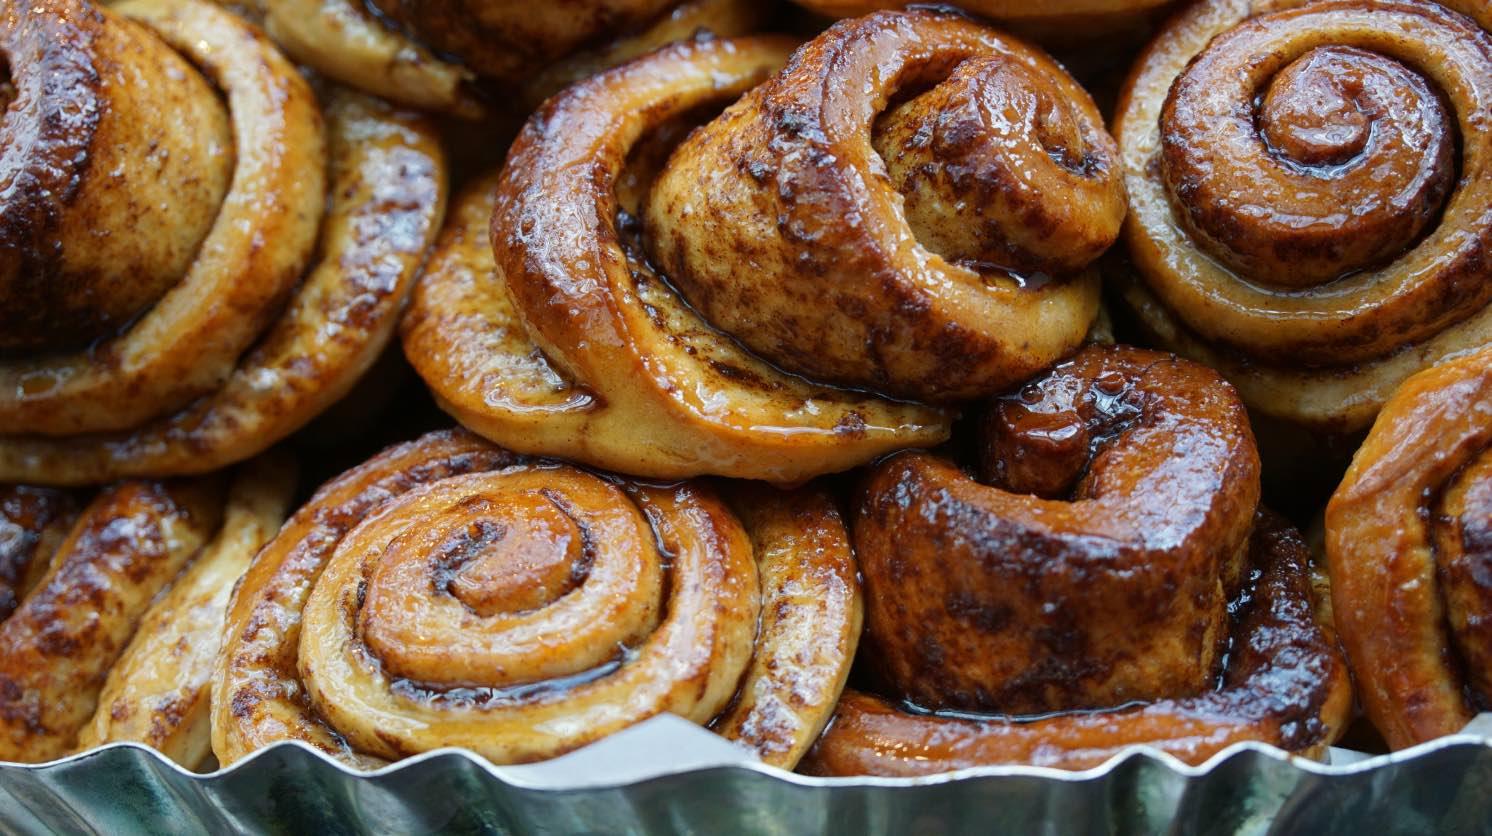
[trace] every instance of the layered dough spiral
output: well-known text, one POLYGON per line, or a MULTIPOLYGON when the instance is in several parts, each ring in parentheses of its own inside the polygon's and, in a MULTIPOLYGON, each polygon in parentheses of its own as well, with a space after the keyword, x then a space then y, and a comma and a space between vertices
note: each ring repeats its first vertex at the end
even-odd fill
POLYGON ((1144 744, 1198 764, 1235 741, 1264 741, 1295 752, 1320 755, 1341 730, 1352 703, 1347 670, 1318 600, 1304 543, 1280 518, 1258 508, 1259 464, 1242 402, 1213 371, 1168 355, 1131 348, 1094 347, 995 402, 984 417, 979 482, 946 460, 922 452, 903 453, 869 472, 852 522, 867 601, 867 660, 901 704, 847 690, 827 731, 804 765, 819 774, 928 774, 977 765, 1023 763, 1074 769, 1094 766, 1129 745, 1144 744))
POLYGON ((225 497, 220 478, 169 482, 124 482, 103 489, 80 511, 71 495, 55 489, 0 485, 0 587, 4 592, 4 620, 0 624, 0 760, 38 762, 107 742, 132 741, 150 744, 187 767, 198 767, 207 751, 207 682, 222 634, 228 590, 256 552, 278 527, 289 501, 294 475, 281 461, 269 460, 248 464, 225 497))
POLYGON ((1484 3, 1208 0, 1178 16, 1144 54, 1130 80, 1115 119, 1132 206, 1124 235, 1136 274, 1121 291, 1142 324, 1163 345, 1223 371, 1257 413, 1309 428, 1337 432, 1364 429, 1400 382, 1430 363, 1492 340, 1492 284, 1487 251, 1492 238, 1492 148, 1486 128, 1492 115, 1492 16, 1484 3))
POLYGON ((712 474, 790 482, 848 468, 895 449, 934 444, 948 433, 945 412, 878 396, 945 402, 978 397, 1025 378, 1080 345, 1097 311, 1097 280, 1088 264, 1115 239, 1124 209, 1113 144, 1088 96, 1046 55, 958 15, 920 10, 841 22, 799 50, 780 73, 791 44, 766 37, 692 42, 669 47, 573 86, 537 111, 514 145, 503 172, 463 197, 420 283, 402 329, 406 353, 446 409, 470 428, 508 447, 659 478, 712 474), (725 112, 674 146, 679 135, 728 103, 725 112), (825 78, 876 79, 873 84, 824 84, 825 78))
POLYGON ((531 761, 558 755, 664 711, 684 716, 757 750, 768 763, 791 768, 821 730, 845 680, 861 627, 859 590, 847 535, 831 500, 818 492, 741 487, 657 486, 517 456, 461 431, 435 433, 388 451, 326 485, 261 553, 236 594, 214 688, 212 747, 224 765, 276 740, 299 739, 361 768, 443 746, 462 745, 498 763, 531 761))
POLYGON ((444 213, 445 163, 433 130, 419 119, 357 94, 333 91, 323 114, 306 82, 254 27, 200 0, 135 0, 105 9, 74 0, 46 0, 0 14, 0 39, 16 89, 3 123, 4 167, 14 185, 0 197, 0 306, 7 323, 0 352, 0 480, 71 484, 206 472, 252 456, 296 429, 345 392, 385 346, 408 288, 444 213))
POLYGON ((1458 731, 1492 700, 1490 602, 1487 567, 1492 551, 1492 349, 1485 348, 1415 374, 1389 399, 1328 506, 1326 516, 1327 551, 1336 613, 1343 644, 1355 670, 1364 711, 1395 750, 1458 731))
POLYGON ((569 83, 668 43, 706 32, 726 38, 755 30, 767 17, 767 5, 751 0, 592 0, 559 4, 538 4, 516 0, 447 0, 411 2, 396 0, 260 0, 266 30, 291 56, 336 80, 403 105, 473 118, 491 109, 479 86, 487 78, 502 86, 505 100, 515 91, 522 104, 532 106, 569 83))

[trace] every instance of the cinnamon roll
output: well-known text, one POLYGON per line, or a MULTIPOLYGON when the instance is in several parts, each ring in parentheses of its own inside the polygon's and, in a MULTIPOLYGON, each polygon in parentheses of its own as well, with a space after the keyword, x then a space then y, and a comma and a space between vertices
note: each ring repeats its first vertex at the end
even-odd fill
POLYGON ((276 740, 301 740, 359 768, 446 745, 462 745, 496 762, 532 761, 563 753, 664 711, 697 721, 758 751, 766 762, 790 768, 820 732, 842 687, 860 633, 861 603, 848 537, 831 500, 817 492, 681 483, 663 487, 518 456, 461 431, 449 430, 391 449, 325 485, 260 554, 234 597, 213 689, 213 749, 224 765, 276 740))
POLYGON ((1230 387, 1205 367, 1163 354, 1125 347, 1092 347, 993 403, 980 422, 983 438, 978 482, 949 461, 919 451, 898 455, 869 472, 853 520, 853 539, 865 584, 868 660, 900 703, 849 690, 805 766, 816 774, 926 774, 985 764, 1022 763, 1071 769, 1094 766, 1129 745, 1144 744, 1197 764, 1234 742, 1254 739, 1309 755, 1321 755, 1341 729, 1352 702, 1347 670, 1315 596, 1308 551, 1282 519, 1258 508, 1259 464, 1243 405, 1230 387))
POLYGON ((443 215, 445 164, 433 130, 419 119, 360 95, 333 91, 324 115, 304 80, 252 25, 199 0, 135 0, 106 9, 75 0, 42 0, 0 10, 0 48, 8 60, 14 96, 0 125, 0 169, 10 184, 0 201, 0 481, 73 484, 207 472, 250 457, 296 429, 345 392, 387 343, 404 296, 443 215))
POLYGON ((130 481, 104 488, 79 511, 71 495, 54 489, 0 485, 0 665, 0 761, 46 761, 105 741, 134 740, 151 744, 187 767, 198 766, 206 749, 205 684, 220 639, 226 593, 262 543, 279 527, 294 475, 282 460, 251 462, 233 484, 225 506, 221 481, 215 477, 166 482, 130 481))
POLYGON ((278 531, 286 516, 295 481, 295 468, 287 457, 265 456, 246 463, 230 488, 219 531, 142 618, 132 640, 109 671, 97 698, 98 709, 79 733, 76 749, 83 751, 105 743, 131 741, 149 745, 186 768, 197 768, 209 759, 210 752, 209 687, 218 652, 222 646, 228 601, 235 584, 263 545, 278 531))
POLYGON ((1161 345, 1221 370, 1258 414, 1297 427, 1336 432, 1364 429, 1397 386, 1421 367, 1492 340, 1492 275, 1487 252, 1492 236, 1492 144, 1484 127, 1492 115, 1492 12, 1485 3, 1340 0, 1206 0, 1177 16, 1151 45, 1133 72, 1115 118, 1132 208, 1123 233, 1136 275, 1121 290, 1140 323, 1161 345))
POLYGON ((779 73, 791 45, 777 39, 749 38, 678 44, 579 83, 547 102, 525 126, 502 172, 463 197, 422 278, 401 329, 407 355, 447 410, 474 431, 521 452, 559 456, 638 475, 673 478, 707 473, 788 483, 855 466, 894 449, 935 444, 948 434, 948 412, 892 398, 948 403, 990 394, 1054 362, 1080 345, 1097 312, 1097 277, 1088 266, 1116 237, 1125 206, 1112 142, 1087 95, 1045 54, 955 14, 923 10, 841 22, 802 48, 779 73), (677 136, 728 103, 725 112, 674 146, 677 136))
POLYGON ((570 82, 663 45, 704 32, 728 37, 750 32, 764 21, 769 5, 750 0, 596 0, 552 5, 506 0, 449 0, 410 2, 396 0, 263 0, 266 31, 293 57, 332 78, 400 104, 475 118, 486 109, 477 88, 478 77, 496 80, 531 106, 570 82))
POLYGON ((1344 646, 1356 674, 1363 710, 1395 750, 1457 731, 1487 706, 1492 685, 1487 663, 1492 641, 1489 635, 1487 575, 1489 518, 1492 496, 1492 348, 1484 348, 1413 375, 1387 402, 1326 510, 1326 544, 1335 608, 1344 646))

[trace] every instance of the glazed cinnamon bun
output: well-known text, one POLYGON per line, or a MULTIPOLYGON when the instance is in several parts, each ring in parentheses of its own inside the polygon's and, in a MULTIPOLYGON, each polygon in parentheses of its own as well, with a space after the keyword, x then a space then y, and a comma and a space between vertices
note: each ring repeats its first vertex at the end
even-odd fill
POLYGON ((1115 119, 1132 206, 1124 235, 1136 275, 1126 277, 1121 291, 1143 327, 1163 346, 1222 370, 1257 414, 1289 425, 1337 433, 1365 428, 1399 383, 1428 364, 1492 340, 1492 273, 1486 253, 1492 238, 1492 149, 1485 126, 1492 117, 1492 14, 1486 3, 1336 0, 1207 0, 1180 14, 1149 47, 1134 70, 1115 119))
POLYGON ((442 746, 461 745, 499 763, 533 761, 566 752, 664 711, 684 716, 755 749, 767 763, 791 768, 825 724, 847 674, 860 631, 861 603, 848 536, 832 502, 819 492, 684 483, 662 486, 520 457, 461 431, 447 431, 394 448, 325 485, 257 558, 234 597, 213 689, 213 749, 224 765, 276 740, 301 740, 351 765, 366 767, 442 746))
POLYGON ((149 743, 190 768, 198 765, 205 750, 205 725, 192 729, 204 715, 206 674, 220 641, 225 596, 240 570, 279 524, 294 476, 280 461, 255 461, 235 482, 225 506, 221 481, 215 477, 173 482, 125 482, 103 489, 79 511, 71 495, 52 489, 0 485, 0 582, 6 618, 0 624, 0 760, 37 762, 52 759, 102 742, 133 740, 149 743))
POLYGON ((209 713, 210 680, 223 640, 228 601, 234 587, 262 546, 273 537, 285 520, 295 482, 296 469, 286 456, 262 456, 245 464, 232 482, 217 533, 147 611, 129 644, 110 669, 98 695, 96 712, 80 731, 76 748, 81 751, 106 743, 130 741, 147 744, 188 769, 200 767, 211 755, 209 713))
POLYGON ((1352 703, 1347 670, 1314 590, 1309 555, 1299 536, 1280 518, 1259 509, 1259 464, 1243 405, 1228 384, 1204 367, 1165 354, 1124 347, 1091 347, 994 403, 983 416, 978 480, 947 460, 922 452, 904 453, 872 469, 863 486, 851 529, 867 598, 866 658, 898 703, 855 690, 845 692, 828 730, 804 763, 816 774, 928 774, 977 765, 1021 763, 1072 769, 1092 767, 1128 746, 1143 744, 1198 764, 1235 741, 1263 741, 1303 754, 1320 755, 1341 730, 1352 703))
POLYGON ((594 0, 557 4, 537 4, 515 0, 448 0, 409 2, 398 0, 263 0, 266 30, 291 56, 336 80, 403 105, 475 118, 486 109, 477 87, 478 78, 493 79, 530 107, 568 83, 676 40, 707 32, 724 37, 748 33, 764 22, 770 4, 747 0, 594 0))
POLYGON ((135 0, 106 9, 76 0, 44 0, 0 10, 0 41, 15 92, 0 128, 0 168, 10 184, 0 200, 0 480, 54 484, 96 483, 122 477, 204 473, 250 457, 288 435, 345 392, 387 343, 403 300, 443 214, 445 164, 433 130, 418 118, 357 94, 333 91, 323 112, 305 81, 253 26, 200 0, 135 0))
POLYGON ((1488 706, 1492 688, 1487 662, 1492 643, 1489 633, 1487 571, 1492 486, 1492 349, 1484 348, 1413 375, 1387 402, 1326 510, 1326 544, 1336 613, 1343 643, 1356 675, 1364 711, 1395 750, 1457 731, 1488 706))
POLYGON ((1097 277, 1088 265, 1116 238, 1125 206, 1112 144, 1088 95, 1046 55, 957 14, 922 10, 840 22, 787 59, 790 43, 765 37, 677 44, 580 83, 550 100, 527 124, 499 175, 474 187, 453 213, 401 327, 406 354, 446 409, 469 428, 508 447, 646 476, 674 478, 711 474, 791 482, 855 466, 894 449, 935 444, 949 432, 947 411, 905 401, 948 403, 986 395, 1029 376, 1080 346, 1098 310, 1097 277), (727 104, 725 112, 677 143, 677 137, 727 104), (832 77, 873 82, 825 84, 832 77))

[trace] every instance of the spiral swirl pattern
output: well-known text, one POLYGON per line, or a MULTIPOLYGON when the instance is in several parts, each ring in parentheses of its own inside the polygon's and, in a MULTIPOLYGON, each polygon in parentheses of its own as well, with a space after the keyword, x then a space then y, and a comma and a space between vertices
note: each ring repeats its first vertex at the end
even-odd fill
POLYGON ((1233 391, 1210 370, 1165 354, 1122 348, 1090 348, 997 402, 985 416, 981 485, 951 462, 923 453, 905 453, 872 470, 863 488, 852 532, 866 587, 868 660, 907 709, 861 692, 847 692, 806 767, 820 774, 926 774, 982 764, 1027 763, 1073 769, 1093 767, 1126 746, 1146 743, 1196 764, 1240 739, 1266 741, 1293 751, 1321 754, 1340 731, 1352 703, 1347 673, 1329 626, 1318 621, 1306 548, 1291 528, 1258 507, 1259 465, 1243 406, 1233 391))
POLYGON ((447 411, 476 432, 523 452, 555 455, 629 473, 670 478, 710 473, 791 482, 853 465, 903 445, 936 442, 946 431, 946 419, 936 412, 809 383, 773 368, 714 330, 681 300, 628 241, 653 165, 661 163, 668 146, 642 142, 651 127, 666 140, 670 120, 706 104, 732 98, 763 79, 786 58, 788 43, 773 38, 678 44, 579 84, 547 103, 520 136, 501 175, 478 183, 458 201, 401 325, 406 354, 447 411))
POLYGON ((946 401, 977 396, 1023 378, 1079 345, 1096 315, 1098 284, 1087 264, 1116 237, 1124 203, 1110 141, 1088 96, 1047 56, 954 14, 918 11, 840 23, 800 50, 784 71, 769 77, 787 57, 787 43, 772 39, 719 40, 675 45, 576 85, 547 103, 527 124, 501 174, 464 197, 416 293, 402 328, 406 353, 446 409, 468 427, 506 446, 642 475, 674 478, 708 473, 789 483, 860 464, 893 449, 934 444, 947 434, 948 416, 939 410, 884 399, 873 393, 946 401), (701 111, 740 99, 673 148, 701 111), (870 88, 819 83, 836 75, 881 79, 870 88), (490 231, 477 225, 491 206, 490 231))
POLYGON ((1415 374, 1388 401, 1327 508, 1327 548, 1335 607, 1344 645, 1356 673, 1364 710, 1391 746, 1397 749, 1459 731, 1484 707, 1492 689, 1486 664, 1492 644, 1487 628, 1492 599, 1486 585, 1489 511, 1492 498, 1492 349, 1483 349, 1415 374))
POLYGON ((649 192, 646 230, 652 259, 705 318, 774 364, 812 378, 927 401, 957 401, 983 396, 1025 379, 1079 346, 1098 308, 1096 276, 1082 269, 1116 238, 1125 207, 1115 148, 1089 95, 1045 54, 958 15, 917 10, 842 21, 799 50, 787 68, 681 144, 649 192), (868 79, 869 84, 824 85, 825 78, 868 79))
MULTIPOLYGON (((58 274, 107 322, 116 322, 113 272, 88 272, 72 257, 114 257, 88 249, 98 240, 150 257, 168 240, 195 242, 203 219, 210 221, 183 271, 173 256, 140 287, 159 292, 162 274, 173 284, 135 319, 86 348, 0 356, 0 480, 81 485, 126 476, 159 476, 206 472, 252 456, 299 427, 350 388, 390 339, 396 315, 443 214, 445 164, 432 128, 415 118, 358 95, 334 91, 327 111, 332 157, 327 165, 321 115, 309 88, 288 62, 250 25, 199 0, 136 0, 103 10, 68 0, 48 0, 5 18, 4 44, 22 91, 6 116, 8 171, 50 170, 61 146, 90 149, 59 162, 83 197, 43 216, 60 220, 55 228, 23 221, 26 209, 6 208, 0 253, 17 259, 15 271, 0 274, 5 311, 57 310, 38 286, 58 274), (170 147, 169 129, 128 114, 162 112, 156 89, 165 101, 205 99, 202 133, 184 137, 185 151, 170 147), (228 156, 232 170, 220 203, 198 204, 215 189, 205 157, 228 156), (231 140, 213 139, 213 113, 223 108, 203 77, 222 89, 231 140), (115 170, 89 159, 94 150, 170 161, 136 164, 122 158, 115 170), (49 118, 79 97, 96 103, 75 120, 49 118), (155 213, 141 207, 175 202, 178 190, 187 193, 180 212, 155 213), (38 124, 61 134, 55 139, 22 142, 38 124), (63 253, 62 265, 39 264, 35 253, 63 253), (177 160, 189 169, 185 188, 170 175, 177 160), (181 221, 175 238, 151 226, 181 221), (307 271, 320 230, 320 260, 307 271), (49 71, 59 62, 75 69, 71 75, 49 71), (69 233, 70 224, 89 230, 83 240, 69 233)), ((41 184, 6 191, 6 199, 31 206, 53 191, 41 184)))
POLYGON ((679 714, 756 748, 768 762, 791 768, 821 730, 843 684, 859 633, 861 603, 847 537, 830 500, 818 493, 741 489, 729 504, 704 485, 651 486, 516 456, 461 432, 444 432, 392 449, 325 486, 260 555, 235 598, 214 692, 214 749, 224 764, 278 739, 301 739, 355 765, 366 766, 446 745, 463 745, 499 763, 530 761, 560 754, 662 712, 679 714))
POLYGON ((1257 412, 1297 425, 1340 432, 1363 428, 1400 382, 1422 367, 1492 339, 1487 249, 1492 237, 1492 185, 1486 127, 1492 120, 1492 12, 1474 3, 1210 0, 1177 17, 1147 51, 1131 77, 1115 120, 1132 204, 1124 235, 1138 276, 1124 283, 1123 293, 1143 325, 1164 345, 1222 370, 1257 412))

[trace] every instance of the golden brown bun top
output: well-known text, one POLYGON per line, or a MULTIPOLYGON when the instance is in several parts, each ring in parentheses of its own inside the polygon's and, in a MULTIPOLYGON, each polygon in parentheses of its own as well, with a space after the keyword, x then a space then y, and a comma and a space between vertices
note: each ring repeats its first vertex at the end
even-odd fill
POLYGON ((143 26, 81 0, 45 0, 36 3, 8 4, 0 12, 0 50, 8 59, 10 97, 0 127, 0 352, 74 349, 125 325, 173 285, 196 256, 229 183, 234 157, 226 109, 211 86, 194 67, 143 26))

